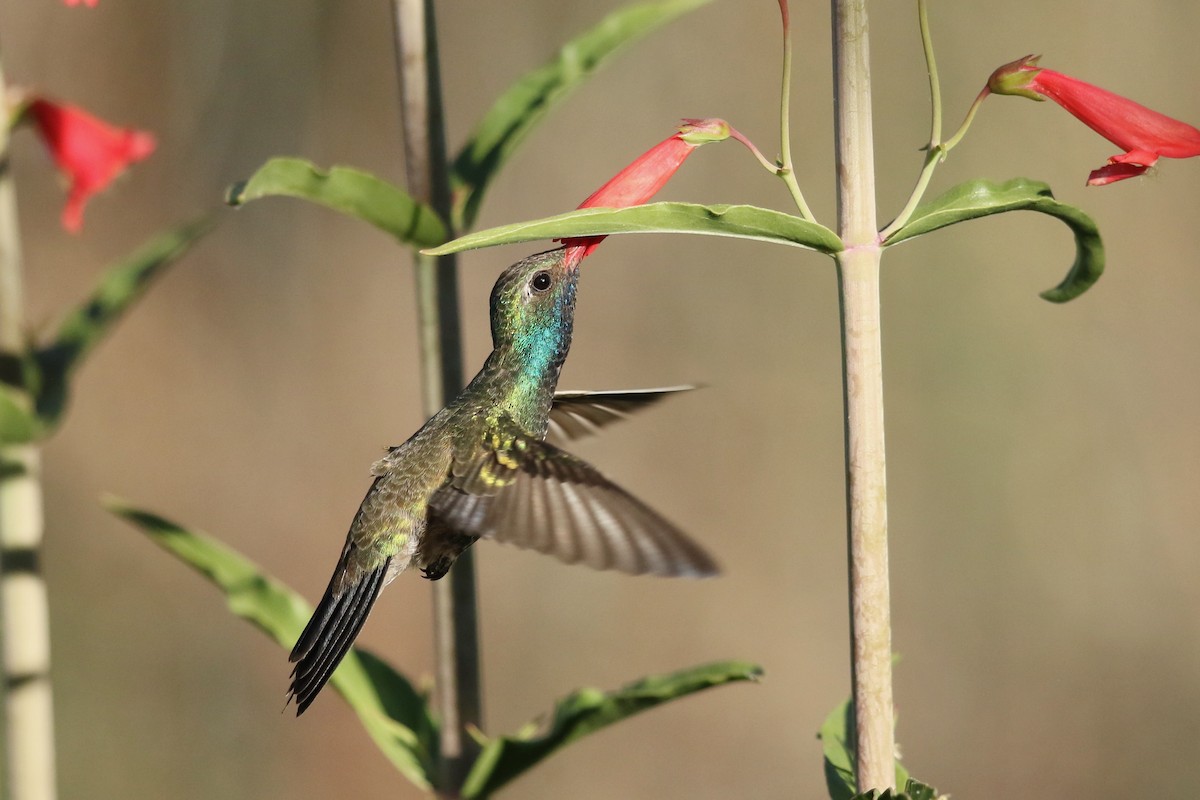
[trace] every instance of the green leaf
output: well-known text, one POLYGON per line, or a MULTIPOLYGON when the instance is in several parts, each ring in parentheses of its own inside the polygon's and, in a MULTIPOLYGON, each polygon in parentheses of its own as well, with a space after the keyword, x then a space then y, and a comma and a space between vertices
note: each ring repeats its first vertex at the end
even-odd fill
POLYGON ((865 793, 855 795, 851 800, 946 800, 946 796, 939 796, 935 789, 910 778, 904 785, 904 790, 898 793, 889 788, 880 794, 875 790, 871 790, 865 793))
POLYGON ((591 208, 578 210, 538 220, 510 224, 472 233, 423 252, 432 256, 504 244, 582 236, 636 233, 689 233, 750 239, 813 249, 828 254, 840 252, 843 246, 836 234, 822 226, 785 213, 748 205, 703 205, 673 202, 661 202, 620 209, 591 208))
POLYGON ((707 4, 711 0, 667 0, 660 2, 632 5, 611 14, 595 27, 567 43, 551 62, 523 76, 496 101, 477 126, 452 164, 453 218, 457 230, 467 230, 474 223, 483 195, 494 177, 537 123, 555 106, 586 80, 603 64, 624 47, 685 13, 707 4))
POLYGON ((1027 210, 1047 214, 1064 222, 1073 231, 1076 247, 1075 261, 1060 285, 1039 294, 1046 300, 1060 303, 1068 301, 1082 294, 1100 278, 1105 266, 1105 253, 1098 229, 1094 221, 1080 209, 1056 200, 1047 184, 1018 177, 1002 184, 981 179, 971 180, 954 187, 935 199, 918 207, 909 221, 890 236, 883 244, 893 245, 958 222, 1010 211, 1027 210))
POLYGON ((832 800, 851 800, 856 794, 856 780, 854 770, 854 748, 849 739, 849 733, 853 728, 852 718, 853 712, 851 702, 847 701, 830 713, 821 727, 818 736, 822 743, 824 758, 824 772, 828 791, 832 800))
POLYGON ((236 207, 263 197, 288 196, 307 200, 362 220, 391 235, 404 244, 414 244, 420 247, 430 247, 446 241, 447 233, 444 223, 433 209, 413 198, 403 190, 369 173, 348 167, 336 166, 323 173, 310 162, 296 158, 275 158, 270 160, 249 179, 235 184, 227 191, 226 202, 236 207))
MULTIPOLYGON (((829 714, 817 734, 821 741, 824 757, 824 770, 827 788, 832 800, 856 800, 860 797, 874 796, 872 791, 860 796, 857 790, 855 771, 856 746, 853 737, 854 725, 854 713, 852 701, 847 700, 829 714)), ((896 766, 896 786, 906 786, 909 780, 908 771, 897 761, 896 766)))
MULTIPOLYGON (((106 498, 105 505, 110 511, 138 527, 164 549, 195 569, 225 593, 231 611, 260 628, 285 648, 290 648, 299 636, 311 614, 311 608, 292 590, 262 572, 260 568, 232 549, 203 534, 187 530, 155 514, 134 508, 117 498, 106 498)), ((430 788, 436 754, 436 729, 423 696, 415 690, 409 681, 382 661, 360 649, 351 648, 329 682, 347 700, 380 750, 406 778, 422 789, 430 788)))
POLYGON ((912 800, 938 800, 939 796, 937 790, 914 779, 910 779, 906 782, 904 793, 912 800))
POLYGON ((759 666, 743 662, 719 662, 643 679, 616 691, 606 692, 593 688, 577 690, 557 703, 547 724, 530 723, 517 735, 485 739, 482 751, 474 764, 463 788, 463 798, 481 798, 486 797, 567 744, 614 723, 667 702, 713 687, 737 681, 756 680, 763 674, 759 666))
POLYGON ((45 426, 33 408, 29 395, 20 388, 6 383, 0 383, 0 445, 11 445, 28 443, 43 437, 47 432, 45 426))
MULTIPOLYGON (((154 280, 215 226, 215 215, 205 215, 153 238, 121 262, 107 269, 90 298, 66 316, 53 340, 48 344, 37 348, 33 355, 32 369, 25 369, 24 387, 35 399, 36 413, 40 423, 39 436, 49 433, 59 422, 67 404, 71 374, 96 345, 146 292, 154 280)), ((0 416, 8 423, 7 409, 0 416)), ((8 401, 0 401, 1 407, 8 401)))

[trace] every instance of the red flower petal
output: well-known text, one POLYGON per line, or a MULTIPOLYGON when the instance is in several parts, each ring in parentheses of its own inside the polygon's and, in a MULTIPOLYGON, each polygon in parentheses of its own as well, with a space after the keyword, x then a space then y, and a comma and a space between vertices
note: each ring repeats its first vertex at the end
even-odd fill
MULTIPOLYGON (((656 194, 679 168, 693 150, 703 144, 728 138, 731 130, 727 123, 718 119, 695 120, 689 119, 671 136, 641 155, 581 203, 577 208, 623 208, 644 203, 656 194)), ((566 261, 568 268, 575 268, 606 236, 566 238, 561 240, 567 247, 566 261)))
POLYGON ((1104 89, 1048 69, 1041 69, 1029 83, 1029 87, 1060 105, 1106 139, 1127 151, 1146 151, 1170 158, 1186 158, 1200 155, 1200 130, 1104 89))
POLYGON ((1058 72, 1036 66, 1039 56, 1028 56, 1000 67, 990 76, 986 90, 992 93, 1024 96, 1036 100, 1051 99, 1093 130, 1126 152, 1108 160, 1110 164, 1094 171, 1089 175, 1088 185, 1103 185, 1143 174, 1161 157, 1184 158, 1200 156, 1200 130, 1112 92, 1058 72))
POLYGON ((1087 182, 1088 186, 1100 186, 1145 174, 1151 166, 1141 164, 1113 162, 1090 173, 1087 182))
POLYGON ((55 103, 39 97, 30 103, 26 112, 32 120, 60 170, 70 179, 71 185, 61 222, 68 231, 78 232, 82 225, 83 208, 89 198, 104 189, 113 179, 130 165, 149 156, 155 148, 155 139, 151 134, 133 129, 116 127, 87 113, 78 107, 55 103))
POLYGON ((669 179, 695 147, 685 142, 676 134, 657 145, 639 157, 581 203, 578 208, 604 207, 609 208, 620 208, 641 203, 653 196, 669 179))
MULTIPOLYGON (((98 5, 99 0, 82 0, 83 4, 89 7, 94 7, 98 5)), ((80 4, 81 0, 63 0, 67 6, 76 6, 80 4)))

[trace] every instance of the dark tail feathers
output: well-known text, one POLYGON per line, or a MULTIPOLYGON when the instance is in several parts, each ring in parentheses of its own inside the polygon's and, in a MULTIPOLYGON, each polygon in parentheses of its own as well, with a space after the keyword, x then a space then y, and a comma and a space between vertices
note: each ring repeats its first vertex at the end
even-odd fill
POLYGON ((368 573, 356 584, 338 594, 333 593, 345 563, 340 564, 315 612, 299 638, 289 657, 289 661, 297 664, 292 672, 288 700, 296 699, 298 716, 304 712, 327 682, 357 636, 382 588, 390 560, 378 568, 368 573))

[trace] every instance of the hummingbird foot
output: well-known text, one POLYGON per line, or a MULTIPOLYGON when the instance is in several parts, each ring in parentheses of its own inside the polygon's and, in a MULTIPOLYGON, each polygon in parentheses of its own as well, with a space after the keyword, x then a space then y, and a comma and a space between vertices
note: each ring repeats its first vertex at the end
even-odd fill
POLYGON ((432 581, 437 580, 443 577, 447 574, 455 559, 453 556, 446 555, 441 557, 429 565, 421 569, 422 576, 432 581))
POLYGON ((453 532, 435 523, 425 538, 428 544, 424 554, 425 566, 421 568, 422 575, 429 580, 438 580, 446 575, 459 555, 475 541, 475 537, 453 532))

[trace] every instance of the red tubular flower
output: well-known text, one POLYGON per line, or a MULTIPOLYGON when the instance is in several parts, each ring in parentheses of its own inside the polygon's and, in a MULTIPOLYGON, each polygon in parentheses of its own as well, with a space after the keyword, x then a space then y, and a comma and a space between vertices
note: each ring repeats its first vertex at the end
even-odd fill
POLYGON ((23 114, 32 121, 59 168, 71 181, 67 202, 62 213, 62 224, 69 232, 76 233, 81 229, 84 205, 91 196, 99 192, 130 165, 149 156, 156 147, 155 138, 149 133, 128 128, 118 128, 74 106, 54 103, 42 98, 36 98, 29 102, 23 114))
POLYGON ((88 7, 94 7, 98 5, 99 0, 63 0, 67 6, 75 6, 80 5, 81 2, 88 7))
MULTIPOLYGON (((679 168, 689 155, 702 144, 729 138, 732 130, 725 121, 718 119, 689 119, 672 135, 640 156, 581 203, 577 208, 623 208, 641 204, 653 197, 679 168)), ((570 268, 575 268, 606 236, 566 238, 561 240, 567 247, 566 262, 570 268)))
POLYGON ((1051 99, 1106 139, 1126 151, 1110 158, 1107 165, 1089 173, 1088 185, 1103 185, 1143 174, 1156 163, 1159 157, 1188 158, 1200 155, 1200 130, 1101 88, 1051 70, 1036 67, 1039 56, 1028 56, 997 69, 988 80, 988 91, 997 94, 1015 94, 1037 100, 1051 99))

